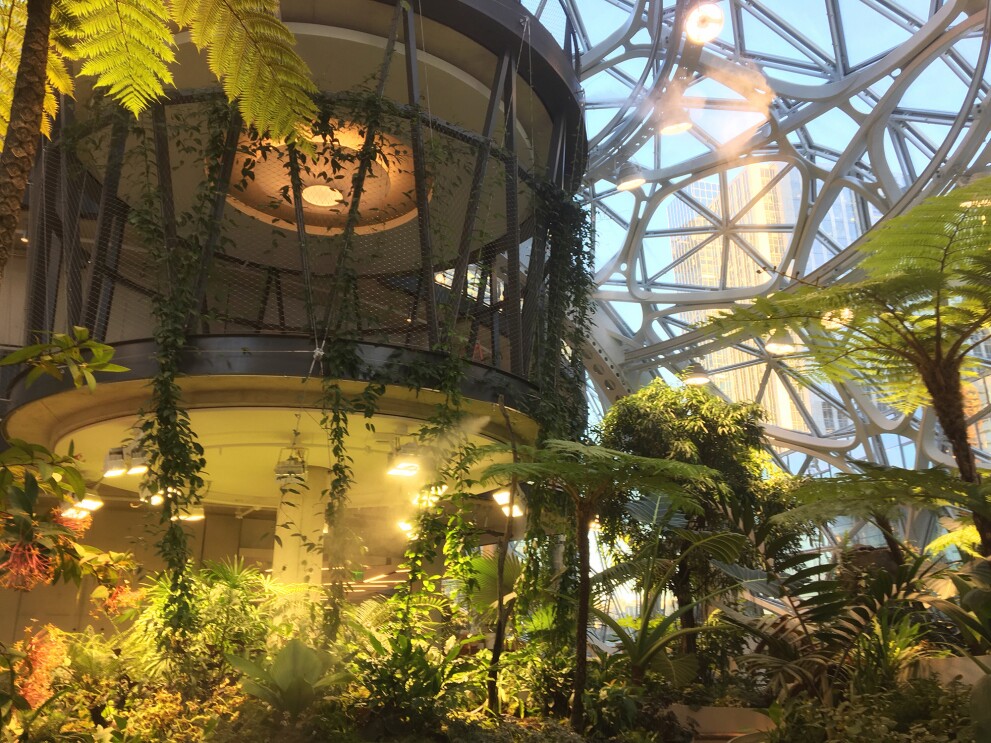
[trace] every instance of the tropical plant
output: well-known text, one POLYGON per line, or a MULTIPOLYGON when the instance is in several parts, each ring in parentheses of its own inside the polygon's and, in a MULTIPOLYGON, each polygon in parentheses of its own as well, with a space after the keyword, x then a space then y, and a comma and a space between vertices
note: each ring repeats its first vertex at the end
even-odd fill
POLYGON ((466 701, 465 695, 471 690, 481 691, 481 667, 475 659, 464 657, 464 647, 477 641, 478 637, 459 639, 452 635, 441 649, 422 639, 399 634, 386 637, 384 641, 369 632, 369 651, 358 653, 353 662, 357 679, 367 691, 359 693, 354 704, 356 711, 367 711, 368 728, 382 733, 433 732, 438 730, 441 722, 450 709, 466 701))
POLYGON ((610 449, 557 440, 548 440, 540 447, 517 447, 519 461, 491 464, 482 475, 483 482, 536 481, 565 495, 568 512, 573 521, 577 541, 578 561, 577 622, 575 645, 576 663, 571 721, 572 728, 577 732, 584 730, 584 693, 587 674, 588 623, 591 589, 589 536, 591 523, 599 516, 621 509, 623 503, 634 498, 637 493, 663 492, 674 504, 688 511, 693 501, 686 488, 686 483, 704 481, 715 487, 716 473, 709 468, 672 461, 639 457, 610 449))
POLYGON ((228 662, 243 674, 241 685, 245 693, 256 697, 267 703, 277 712, 294 720, 316 700, 320 691, 329 687, 345 685, 351 676, 340 667, 335 667, 334 659, 327 653, 309 647, 295 637, 281 649, 267 666, 251 660, 234 655, 227 655, 228 662))
MULTIPOLYGON (((790 479, 777 471, 763 447, 762 409, 754 403, 729 403, 703 388, 690 386, 670 387, 658 378, 642 389, 617 401, 607 412, 601 424, 601 444, 637 455, 668 459, 710 467, 721 475, 718 483, 696 480, 685 485, 701 506, 685 518, 684 526, 691 530, 717 532, 735 528, 740 520, 756 526, 790 505, 790 479)), ((692 543, 683 536, 684 532, 669 532, 661 543, 668 559, 687 552, 688 558, 679 558, 669 580, 679 607, 701 607, 696 598, 725 585, 725 579, 711 567, 705 552, 691 549, 692 543)), ((625 522, 624 536, 642 550, 655 543, 661 527, 653 518, 637 518, 635 513, 625 522)), ((682 628, 689 629, 700 626, 696 611, 679 611, 682 628)), ((683 634, 683 648, 686 653, 696 652, 696 632, 683 634)), ((791 531, 797 537, 801 526, 791 531)))
MULTIPOLYGON (((121 553, 105 553, 81 544, 80 540, 92 519, 84 512, 67 513, 66 509, 84 498, 87 487, 71 447, 66 455, 57 454, 43 446, 11 438, 5 451, 0 452, 0 587, 24 590, 59 579, 80 581, 83 575, 95 576, 98 580, 114 582, 133 565, 128 556, 121 553)), ((95 372, 125 371, 123 367, 111 363, 114 351, 107 345, 91 340, 85 328, 75 327, 72 335, 55 333, 45 342, 25 347, 5 357, 0 365, 23 364, 29 367, 25 383, 29 384, 45 373, 59 380, 68 372, 75 386, 95 387, 95 372)))
MULTIPOLYGON (((691 653, 672 658, 666 651, 686 635, 719 629, 715 625, 675 628, 683 614, 696 609, 694 604, 684 604, 668 615, 658 614, 659 605, 675 573, 683 563, 694 558, 697 552, 724 562, 736 562, 747 540, 744 535, 725 533, 712 534, 676 528, 675 534, 689 546, 672 559, 659 555, 660 539, 640 554, 625 562, 615 564, 595 576, 594 581, 609 587, 633 579, 638 582, 640 611, 634 627, 630 628, 607 612, 595 607, 590 608, 596 618, 612 631, 620 644, 619 651, 630 662, 630 681, 635 685, 643 685, 647 670, 652 668, 672 684, 683 685, 693 678, 697 671, 697 659, 691 653)), ((726 589, 722 589, 702 598, 709 601, 726 589)))
POLYGON ((0 155, 0 280, 13 244, 27 178, 36 151, 39 129, 47 131, 57 108, 56 94, 71 95, 74 87, 68 61, 78 63, 78 74, 94 78, 94 84, 135 115, 163 96, 173 77, 169 65, 175 61, 172 22, 181 30, 188 30, 195 46, 206 53, 206 63, 219 80, 228 99, 237 102, 245 123, 278 138, 295 139, 301 126, 315 118, 317 111, 309 69, 293 49, 295 38, 280 20, 278 0, 132 0, 116 3, 103 0, 12 0, 0 8, 0 139, 3 145, 0 155))
MULTIPOLYGON (((736 308, 713 321, 708 329, 723 332, 744 329, 761 333, 790 326, 802 333, 812 363, 829 378, 838 382, 862 379, 887 402, 909 412, 921 404, 930 405, 950 446, 961 480, 974 484, 980 481, 969 437, 963 383, 977 368, 974 351, 991 336, 991 258, 986 247, 991 241, 991 179, 984 179, 931 198, 876 228, 858 247, 862 260, 846 280, 826 286, 802 285, 736 308)), ((991 519, 974 511, 974 521, 981 538, 981 554, 991 555, 991 519)))
POLYGON ((936 579, 942 567, 925 556, 918 556, 893 569, 863 573, 855 583, 843 580, 836 574, 836 565, 816 555, 803 554, 777 564, 775 574, 715 562, 762 600, 777 606, 777 611, 755 617, 724 608, 725 620, 746 630, 758 640, 755 651, 737 659, 741 667, 764 673, 780 699, 799 692, 811 695, 831 706, 852 689, 882 687, 912 660, 927 651, 917 645, 931 617, 923 607, 935 597, 926 586, 936 579), (919 624, 924 629, 914 629, 911 624, 919 624))

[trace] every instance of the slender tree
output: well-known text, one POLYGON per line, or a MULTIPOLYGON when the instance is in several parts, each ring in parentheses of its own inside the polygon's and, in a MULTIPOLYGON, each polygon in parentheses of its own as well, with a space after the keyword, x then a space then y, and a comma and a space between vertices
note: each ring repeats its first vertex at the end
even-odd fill
MULTIPOLYGON (((909 412, 921 405, 930 405, 948 442, 961 479, 968 484, 979 484, 980 478, 969 436, 963 383, 977 371, 976 349, 991 336, 991 178, 985 178, 945 194, 927 199, 904 214, 891 219, 869 234, 858 248, 862 259, 855 270, 841 281, 828 286, 803 285, 733 310, 710 323, 709 329, 725 333, 736 331, 765 332, 788 327, 800 332, 813 366, 835 382, 857 379, 874 389, 881 400, 909 412)), ((976 511, 971 513, 980 537, 982 555, 991 556, 991 520, 976 511)))
POLYGON ((57 94, 72 94, 73 84, 66 60, 73 60, 79 75, 92 77, 94 85, 135 115, 163 97, 172 82, 171 64, 175 61, 172 24, 189 32, 195 46, 206 53, 206 61, 231 101, 237 101, 244 123, 277 138, 292 138, 316 116, 315 89, 307 66, 294 50, 294 35, 278 18, 279 0, 8 0, 0 5, 0 264, 0 281, 13 246, 21 205, 41 131, 47 134, 57 109, 57 94))
POLYGON ((577 539, 578 565, 577 623, 575 639, 576 661, 571 718, 571 727, 580 733, 585 726, 584 693, 587 676, 588 624, 591 589, 589 536, 591 523, 601 511, 633 498, 637 493, 662 492, 681 508, 690 509, 693 500, 686 488, 688 482, 706 482, 707 486, 716 487, 716 473, 708 468, 667 460, 645 458, 606 448, 550 439, 540 447, 517 447, 518 461, 490 465, 483 474, 483 481, 532 481, 563 492, 567 497, 577 539))

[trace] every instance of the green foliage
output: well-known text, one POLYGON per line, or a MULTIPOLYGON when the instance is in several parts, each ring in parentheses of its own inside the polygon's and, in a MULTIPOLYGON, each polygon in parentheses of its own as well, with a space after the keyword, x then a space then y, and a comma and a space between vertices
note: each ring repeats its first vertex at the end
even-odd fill
POLYGON ((276 711, 294 720, 315 702, 320 691, 326 688, 346 684, 349 675, 339 668, 332 670, 335 660, 327 653, 316 650, 293 638, 275 656, 270 665, 266 666, 248 659, 232 655, 227 656, 228 662, 243 674, 241 686, 245 693, 256 697, 267 703, 276 711))
POLYGON ((66 370, 76 388, 86 385, 92 391, 96 385, 95 372, 122 372, 128 369, 110 362, 115 352, 113 348, 90 338, 89 329, 74 325, 71 335, 53 332, 47 342, 25 346, 0 359, 0 366, 19 364, 26 364, 30 369, 25 379, 25 385, 29 385, 42 375, 47 375, 61 381, 66 370))
POLYGON ((866 380, 893 404, 909 411, 921 403, 928 403, 937 371, 959 375, 971 368, 968 358, 975 347, 988 338, 991 315, 991 288, 986 279, 991 263, 986 247, 991 239, 989 194, 991 181, 985 179, 925 201, 872 231, 858 248, 863 257, 854 280, 823 286, 807 286, 756 300, 751 306, 736 308, 713 324, 713 329, 736 331, 741 325, 760 331, 789 326, 801 329, 815 364, 832 379, 843 380, 858 377, 866 380))
MULTIPOLYGON (((61 507, 72 505, 86 495, 86 484, 71 447, 67 455, 59 455, 43 446, 11 438, 0 456, 0 587, 29 590, 37 585, 63 579, 79 582, 84 575, 94 576, 100 581, 113 581, 133 566, 128 556, 120 553, 105 553, 81 544, 79 540, 85 530, 85 520, 71 520, 62 516, 61 507), (41 499, 55 500, 54 509, 41 508, 41 499)), ((54 333, 48 342, 27 346, 6 356, 0 365, 21 364, 28 366, 27 385, 45 373, 61 381, 66 370, 77 389, 84 384, 91 389, 95 386, 94 371, 124 371, 123 367, 110 363, 114 353, 110 346, 91 340, 86 328, 74 327, 72 335, 54 333)))
POLYGON ((756 594, 774 598, 784 605, 784 613, 752 617, 725 608, 725 620, 751 633, 758 642, 754 652, 738 658, 741 667, 763 673, 781 699, 799 689, 829 705, 850 690, 885 688, 913 658, 937 651, 917 644, 924 627, 932 620, 923 607, 934 599, 925 586, 939 574, 939 567, 920 556, 892 569, 863 574, 857 582, 842 581, 835 573, 836 566, 805 554, 777 563, 775 574, 716 563, 756 594))
POLYGON ((164 85, 172 85, 172 75, 168 67, 175 59, 173 38, 168 23, 168 8, 162 0, 75 0, 69 7, 75 18, 73 57, 83 60, 78 74, 94 77, 97 88, 106 88, 107 94, 136 116, 164 95, 164 85))
MULTIPOLYGON (((609 587, 625 582, 633 576, 639 585, 640 614, 633 629, 604 611, 592 606, 593 615, 611 631, 620 644, 620 653, 629 660, 632 669, 631 680, 633 684, 642 684, 647 670, 651 669, 675 686, 683 686, 694 678, 698 670, 697 659, 692 655, 671 656, 668 649, 687 635, 718 630, 716 625, 675 629, 681 617, 696 608, 695 603, 682 606, 670 614, 658 616, 657 612, 661 599, 678 567, 699 553, 718 560, 734 562, 743 549, 746 538, 742 535, 727 533, 711 534, 678 530, 679 535, 689 546, 674 559, 665 559, 658 554, 659 540, 651 548, 625 562, 615 564, 596 576, 595 581, 609 587)), ((699 598, 699 602, 711 601, 721 590, 699 598)))
POLYGON ((837 473, 831 477, 804 480, 793 494, 800 505, 775 517, 775 521, 786 524, 800 524, 810 521, 825 523, 841 515, 870 519, 877 514, 895 515, 899 507, 908 506, 936 511, 951 506, 991 516, 991 507, 987 502, 988 486, 967 484, 944 469, 910 470, 858 461, 854 463, 861 471, 856 473, 837 473))
MULTIPOLYGON (((170 65, 175 59, 171 22, 188 31, 196 48, 206 52, 207 63, 231 102, 236 101, 245 123, 278 139, 298 140, 308 146, 303 127, 316 117, 315 89, 309 69, 295 51, 295 37, 278 18, 278 3, 273 0, 129 0, 115 3, 104 0, 77 0, 72 3, 55 1, 53 10, 52 43, 49 55, 43 132, 47 134, 57 109, 56 93, 72 94, 73 80, 66 61, 80 60, 78 74, 93 77, 96 85, 136 116, 161 97, 173 80, 170 65)), ((0 143, 6 131, 26 19, 26 0, 15 0, 0 10, 0 143)))
POLYGON ((229 101, 237 101, 244 121, 260 131, 268 131, 273 138, 293 138, 301 133, 301 127, 316 117, 317 109, 312 97, 316 92, 307 66, 294 51, 295 37, 279 19, 279 4, 274 0, 171 0, 171 17, 182 28, 189 27, 193 43, 206 54, 211 71, 220 79, 229 101))
POLYGON ((986 738, 976 736, 970 721, 968 703, 970 695, 966 688, 956 682, 944 688, 934 679, 916 679, 899 685, 887 691, 856 696, 833 707, 823 706, 814 698, 799 696, 770 711, 778 726, 768 734, 767 743, 919 743, 978 743, 986 738))
POLYGON ((367 693, 359 693, 354 703, 355 713, 359 719, 367 719, 369 730, 394 734, 411 731, 426 732, 438 730, 441 722, 450 710, 465 704, 473 688, 480 696, 482 669, 474 659, 462 657, 462 647, 478 638, 461 640, 451 637, 443 648, 438 648, 421 639, 398 634, 381 641, 373 634, 369 634, 370 652, 359 653, 354 662, 357 676, 367 693))
POLYGON ((542 336, 536 344, 536 375, 540 392, 535 415, 541 426, 541 438, 554 439, 579 438, 587 428, 587 404, 584 397, 585 377, 581 351, 591 330, 593 277, 592 233, 589 212, 579 200, 556 185, 544 180, 533 183, 538 217, 546 226, 550 253, 546 268, 549 281, 546 305, 543 310, 542 336))

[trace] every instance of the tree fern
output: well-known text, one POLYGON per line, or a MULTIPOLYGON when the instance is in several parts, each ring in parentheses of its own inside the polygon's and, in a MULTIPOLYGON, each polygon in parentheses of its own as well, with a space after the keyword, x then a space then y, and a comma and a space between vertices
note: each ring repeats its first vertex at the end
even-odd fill
MULTIPOLYGON (((15 80, 20 59, 26 21, 26 3, 22 0, 0 4, 0 150, 6 135, 15 80)), ((55 30, 52 35, 46 74, 47 79, 41 130, 45 136, 50 136, 52 123, 58 111, 58 94, 73 94, 73 81, 65 62, 70 55, 69 47, 64 33, 55 30)), ((60 29, 70 27, 63 5, 56 2, 53 6, 53 27, 60 29)))
POLYGON ((884 400, 906 411, 931 401, 928 376, 939 369, 971 374, 975 365, 969 353, 991 334, 991 257, 987 254, 991 239, 991 179, 986 179, 925 201, 906 213, 892 219, 870 234, 859 248, 864 257, 859 267, 860 279, 828 286, 806 286, 755 301, 751 306, 737 308, 711 323, 722 332, 743 327, 761 332, 791 325, 803 332, 811 358, 828 377, 841 382, 856 377, 867 379, 884 400))
POLYGON ((107 93, 135 116, 164 94, 164 86, 172 83, 172 76, 168 66, 175 58, 166 7, 160 0, 74 0, 71 11, 79 23, 75 33, 75 53, 83 62, 79 72, 96 78, 96 86, 107 89, 107 93))
POLYGON ((317 112, 312 96, 316 91, 307 66, 294 50, 295 40, 291 32, 277 19, 278 0, 173 0, 171 5, 172 17, 179 26, 190 29, 193 43, 206 54, 210 69, 220 79, 228 99, 237 101, 245 122, 277 138, 292 137, 297 130, 314 119, 317 112))

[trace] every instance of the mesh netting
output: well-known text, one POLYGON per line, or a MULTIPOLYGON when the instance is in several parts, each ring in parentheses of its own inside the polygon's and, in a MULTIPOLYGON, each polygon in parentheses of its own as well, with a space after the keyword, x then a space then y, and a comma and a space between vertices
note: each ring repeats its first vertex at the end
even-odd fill
POLYGON ((418 193, 411 113, 377 111, 358 212, 351 216, 352 188, 369 126, 357 118, 354 103, 330 105, 294 164, 288 145, 230 129, 230 109, 211 98, 167 104, 164 117, 170 184, 158 177, 165 159, 155 146, 153 116, 129 121, 95 113, 76 125, 79 133, 45 149, 30 197, 31 233, 49 246, 36 258, 50 264, 32 273, 45 278, 29 292, 29 327, 40 331, 85 323, 109 343, 152 336, 152 299, 177 279, 162 267, 161 250, 179 250, 189 266, 198 310, 190 320, 190 332, 213 334, 279 334, 340 337, 426 350, 445 338, 467 358, 528 377, 537 362, 521 358, 537 347, 545 280, 541 274, 539 291, 527 291, 526 278, 535 222, 533 180, 510 156, 473 135, 421 116, 423 136, 422 185, 418 193), (162 214, 169 184, 177 237, 169 244, 162 214), (426 197, 428 225, 421 225, 418 202, 426 197), (225 176, 225 142, 236 144, 225 176))

